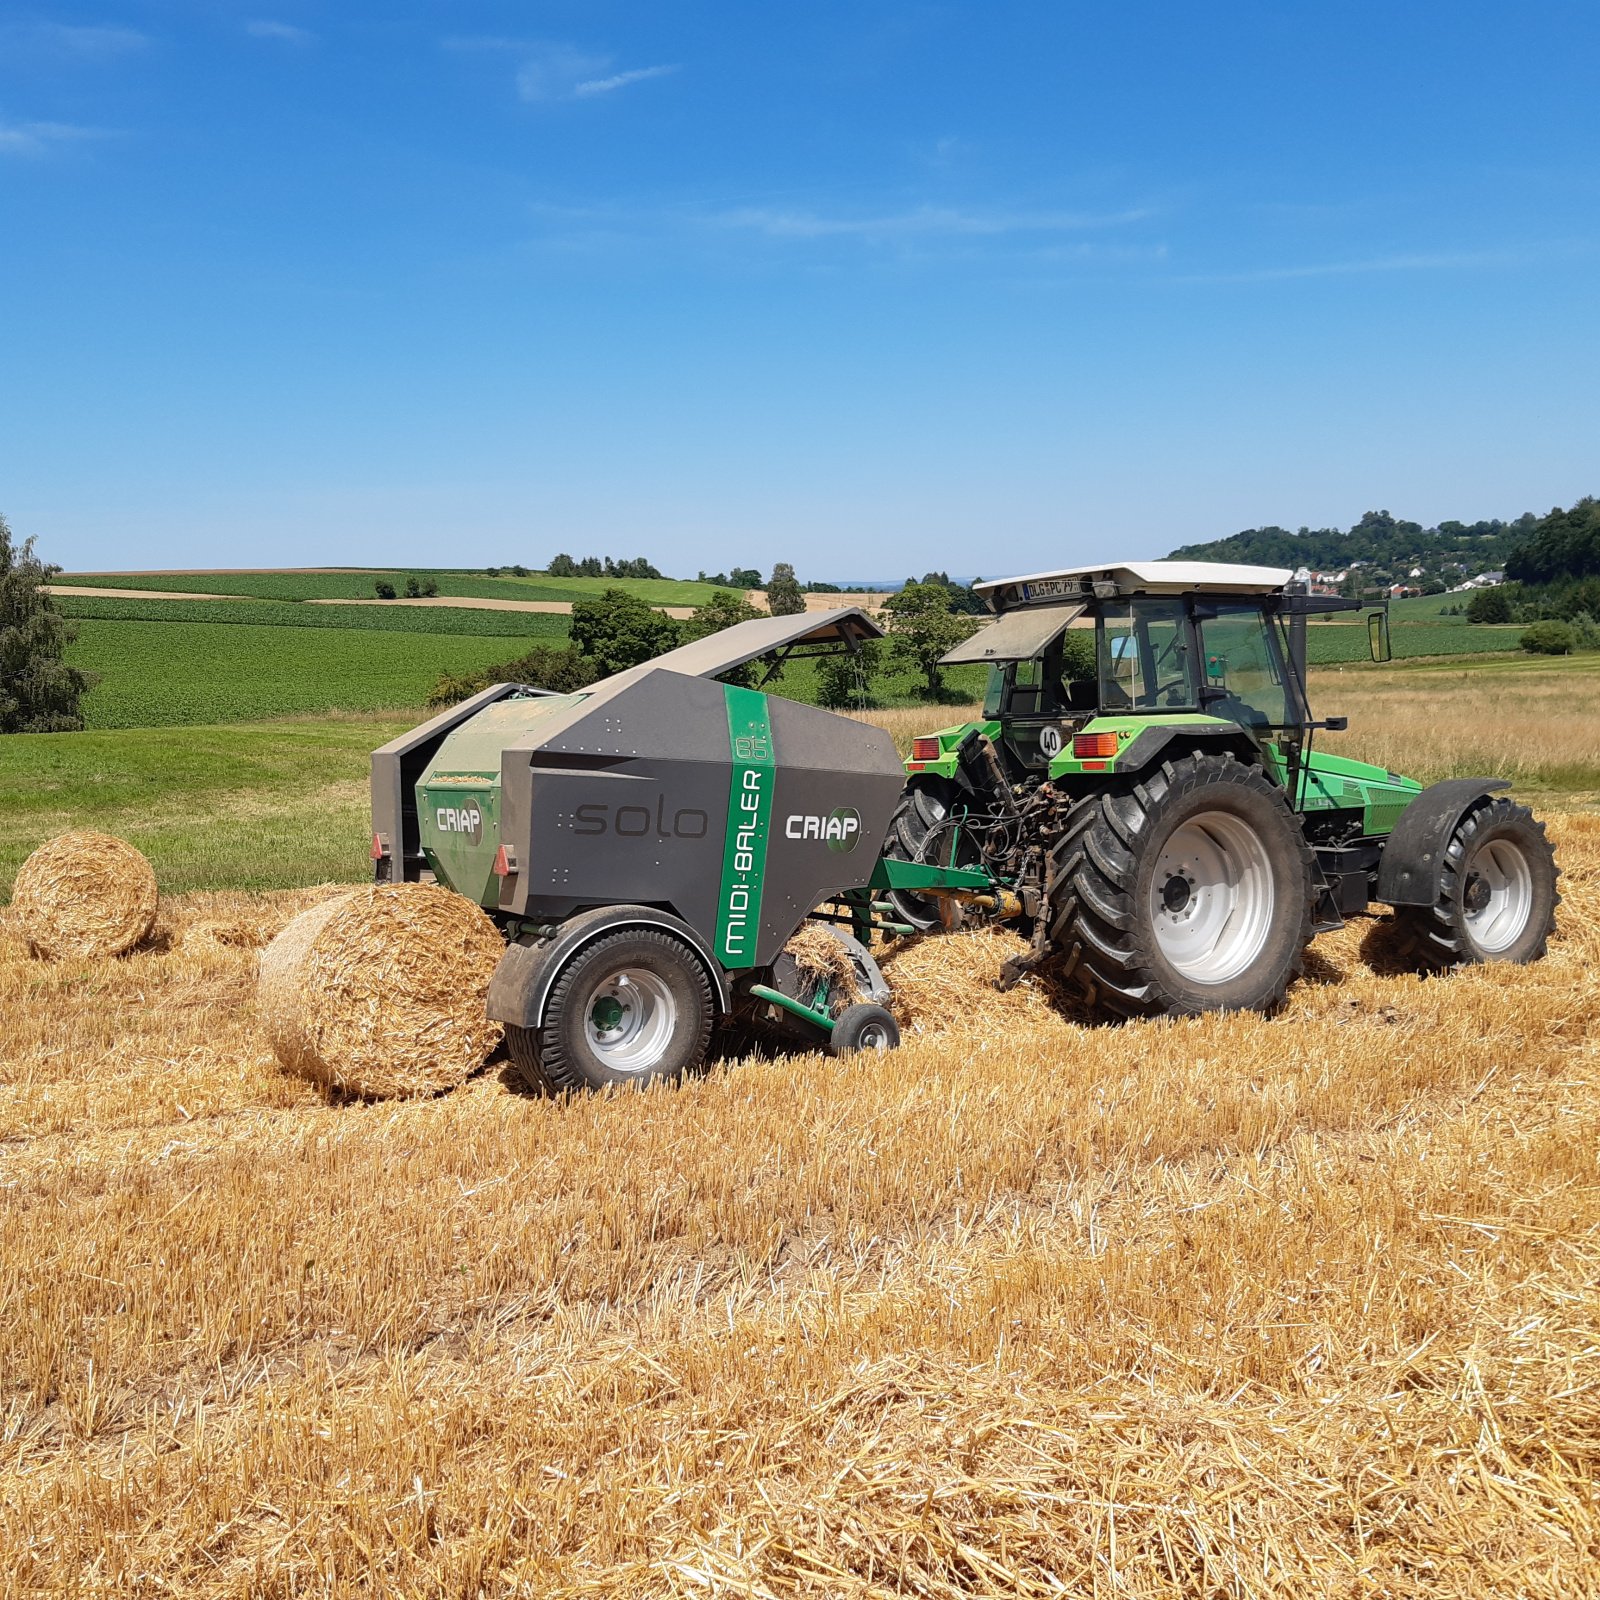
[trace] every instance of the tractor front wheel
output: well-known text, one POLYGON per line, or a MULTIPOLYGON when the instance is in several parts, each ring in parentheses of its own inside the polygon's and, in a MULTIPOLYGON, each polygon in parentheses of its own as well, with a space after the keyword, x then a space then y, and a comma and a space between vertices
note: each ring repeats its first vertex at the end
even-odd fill
POLYGON ((1256 767, 1225 754, 1195 754, 1168 760, 1126 789, 1106 794, 1085 808, 1055 847, 1049 942, 1059 971, 1095 1008, 1112 1017, 1190 1014, 1213 1010, 1273 1010, 1302 969, 1304 949, 1312 937, 1312 853, 1280 790, 1256 767))
POLYGON ((1502 797, 1473 808, 1456 826, 1444 850, 1436 901, 1432 905, 1396 907, 1405 958, 1422 970, 1439 970, 1491 961, 1527 963, 1544 956, 1559 899, 1554 853, 1543 828, 1529 809, 1502 797))

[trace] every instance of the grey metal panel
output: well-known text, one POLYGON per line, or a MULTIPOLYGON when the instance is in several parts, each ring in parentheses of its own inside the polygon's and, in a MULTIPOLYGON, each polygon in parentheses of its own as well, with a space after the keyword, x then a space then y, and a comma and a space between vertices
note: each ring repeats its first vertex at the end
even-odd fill
POLYGON ((1005 662, 1030 660, 1042 653, 1050 643, 1087 609, 1086 601, 1021 609, 1007 613, 955 646, 941 657, 941 666, 981 662, 1005 662))
POLYGON ((731 754, 724 686, 712 680, 665 671, 653 665, 616 691, 592 697, 530 748, 505 751, 502 772, 504 835, 517 852, 519 872, 502 899, 502 909, 530 917, 555 919, 598 904, 650 902, 671 909, 708 942, 714 937, 728 813, 731 754))
POLYGON ((883 632, 866 611, 855 605, 825 611, 761 618, 732 626, 666 653, 634 672, 659 669, 700 677, 714 678, 773 650, 793 645, 880 637, 883 632))
POLYGON ((776 770, 756 956, 758 965, 769 965, 802 920, 822 899, 844 888, 865 886, 870 877, 904 783, 904 772, 891 737, 883 729, 775 696, 769 702, 776 770), (807 835, 806 818, 825 820, 838 810, 858 812, 860 825, 850 849, 839 849, 839 842, 807 835))

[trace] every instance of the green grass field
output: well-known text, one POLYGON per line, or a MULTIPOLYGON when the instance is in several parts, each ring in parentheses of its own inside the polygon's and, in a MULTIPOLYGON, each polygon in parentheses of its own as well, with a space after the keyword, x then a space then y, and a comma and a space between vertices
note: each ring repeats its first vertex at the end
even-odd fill
POLYGON ((491 599, 571 602, 594 597, 610 587, 621 587, 655 605, 695 606, 705 602, 716 592, 714 586, 689 580, 659 579, 512 577, 490 578, 480 574, 403 568, 395 571, 156 574, 134 573, 98 574, 60 574, 54 581, 62 585, 228 595, 285 601, 320 599, 373 599, 375 581, 386 580, 402 591, 407 576, 433 577, 442 596, 491 599))
POLYGON ((92 620, 79 623, 80 632, 68 655, 73 664, 100 674, 102 680, 83 701, 86 720, 90 728, 154 727, 233 721, 332 711, 365 711, 421 705, 440 674, 471 669, 517 654, 520 641, 502 637, 348 629, 92 620))
POLYGON ((262 600, 135 600, 68 595, 56 597, 57 610, 71 619, 101 622, 158 622, 182 627, 198 624, 219 624, 355 630, 415 634, 453 634, 554 641, 566 639, 570 622, 565 614, 428 606, 300 604, 262 600))
POLYGON ((8 898, 16 868, 44 840, 66 829, 92 827, 129 839, 152 860, 165 893, 217 887, 280 888, 329 881, 358 881, 368 876, 368 756, 373 749, 420 718, 421 714, 342 716, 224 726, 106 729, 75 734, 13 735, 0 740, 0 899, 8 898))

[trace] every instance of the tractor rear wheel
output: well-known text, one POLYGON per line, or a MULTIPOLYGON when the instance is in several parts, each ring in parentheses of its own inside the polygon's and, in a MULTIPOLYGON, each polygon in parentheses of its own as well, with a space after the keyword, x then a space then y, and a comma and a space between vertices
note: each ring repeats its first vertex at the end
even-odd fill
POLYGON ((1111 1017, 1190 1014, 1213 1010, 1272 1010, 1302 970, 1304 949, 1312 937, 1312 853, 1280 790, 1257 768, 1226 753, 1185 755, 1164 762, 1130 787, 1107 794, 1085 807, 1056 846, 1049 936, 1058 971, 1097 1009, 1111 1017))
POLYGON ((1543 957, 1554 924, 1554 912, 1559 900, 1554 853, 1543 828, 1529 809, 1502 797, 1474 807, 1456 826, 1443 852, 1438 895, 1433 905, 1396 907, 1404 957, 1422 970, 1439 970, 1491 961, 1526 963, 1543 957))
POLYGON ((539 1029, 507 1026, 507 1045, 513 1064, 532 1087, 557 1093, 674 1079, 704 1061, 715 1016, 710 984, 698 957, 680 939, 653 929, 623 930, 581 946, 555 978, 539 1029))
MULTIPOLYGON (((944 779, 921 779, 906 786, 889 825, 882 853, 886 858, 935 865, 968 865, 978 860, 978 851, 964 838, 957 842, 956 859, 950 860, 951 829, 946 826, 956 803, 957 787, 944 779)), ((921 932, 946 927, 939 898, 892 890, 886 897, 900 920, 921 932)))

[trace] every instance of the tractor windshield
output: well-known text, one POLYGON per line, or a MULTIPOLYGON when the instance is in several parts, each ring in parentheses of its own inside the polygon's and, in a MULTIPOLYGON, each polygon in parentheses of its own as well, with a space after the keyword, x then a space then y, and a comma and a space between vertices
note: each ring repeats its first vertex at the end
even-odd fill
POLYGON ((1266 615, 1259 602, 1212 602, 1199 612, 1206 678, 1205 711, 1252 727, 1284 727, 1300 723, 1303 715, 1284 668, 1286 652, 1277 622, 1266 615))
POLYGON ((1199 690, 1188 619, 1182 598, 1152 596, 1106 607, 1100 614, 1098 632, 1099 705, 1102 711, 1157 709, 1199 709, 1199 690))

